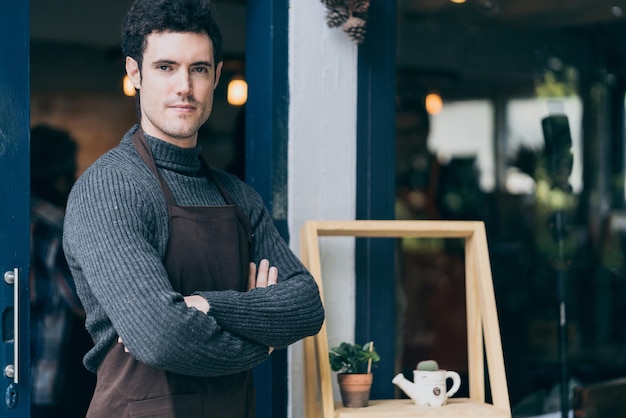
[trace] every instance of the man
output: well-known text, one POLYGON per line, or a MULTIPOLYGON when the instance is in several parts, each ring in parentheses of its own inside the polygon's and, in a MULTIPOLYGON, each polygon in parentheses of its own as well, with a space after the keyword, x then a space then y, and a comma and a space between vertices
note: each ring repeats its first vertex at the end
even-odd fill
POLYGON ((67 132, 44 125, 38 125, 31 130, 30 154, 31 158, 31 214, 30 231, 31 253, 30 281, 31 369, 32 377, 31 416, 35 418, 58 417, 75 418, 84 417, 95 382, 93 375, 80 366, 82 357, 89 348, 91 341, 84 328, 85 314, 76 294, 73 280, 61 246, 64 211, 70 189, 75 180, 77 145, 75 141, 67 132))
POLYGON ((65 223, 64 248, 87 316, 86 325, 96 345, 84 358, 85 366, 99 377, 87 417, 138 416, 236 418, 255 416, 251 368, 267 359, 273 348, 283 348, 302 338, 317 333, 325 317, 316 283, 278 234, 258 194, 234 176, 207 168, 199 157, 196 133, 212 112, 213 93, 221 74, 221 35, 210 0, 136 0, 123 22, 121 46, 126 57, 126 71, 139 94, 140 126, 133 127, 116 147, 98 160, 77 180, 70 197, 65 223))

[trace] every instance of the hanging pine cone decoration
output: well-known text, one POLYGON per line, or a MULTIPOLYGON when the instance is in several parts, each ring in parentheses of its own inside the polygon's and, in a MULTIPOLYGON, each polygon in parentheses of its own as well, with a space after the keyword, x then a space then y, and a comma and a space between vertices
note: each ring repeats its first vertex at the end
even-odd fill
POLYGON ((330 28, 334 28, 342 26, 349 18, 348 10, 343 7, 338 7, 336 8, 327 10, 326 17, 327 24, 330 28))
POLYGON ((366 30, 366 21, 360 17, 351 16, 344 24, 342 28, 348 35, 352 40, 358 43, 362 43, 364 41, 366 30))
POLYGON ((346 0, 346 6, 354 13, 366 13, 368 9, 370 4, 369 0, 346 0))
POLYGON ((366 21, 368 17, 368 11, 371 0, 320 0, 327 8, 326 17, 327 25, 332 28, 342 27, 343 31, 356 43, 363 43, 366 31, 366 21))
POLYGON ((331 9, 339 7, 345 7, 345 0, 321 0, 322 3, 325 4, 328 9, 331 9))

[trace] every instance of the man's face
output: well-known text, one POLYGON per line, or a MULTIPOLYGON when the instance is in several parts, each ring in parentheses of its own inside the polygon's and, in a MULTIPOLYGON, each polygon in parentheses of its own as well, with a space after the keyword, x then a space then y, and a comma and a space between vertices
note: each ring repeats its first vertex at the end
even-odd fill
POLYGON ((222 63, 215 65, 212 42, 206 34, 186 32, 151 33, 146 39, 147 43, 144 53, 141 72, 135 59, 126 57, 126 70, 134 86, 140 90, 141 124, 145 133, 182 147, 192 147, 196 145, 198 128, 208 119, 212 109, 214 90, 218 84, 222 63))

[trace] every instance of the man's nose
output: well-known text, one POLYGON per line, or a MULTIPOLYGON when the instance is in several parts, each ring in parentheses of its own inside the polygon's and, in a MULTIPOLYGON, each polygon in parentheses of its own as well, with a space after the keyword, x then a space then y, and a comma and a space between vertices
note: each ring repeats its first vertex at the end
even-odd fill
POLYGON ((176 78, 176 83, 175 87, 176 89, 176 93, 181 96, 188 96, 191 94, 192 90, 191 78, 188 71, 179 71, 176 78))

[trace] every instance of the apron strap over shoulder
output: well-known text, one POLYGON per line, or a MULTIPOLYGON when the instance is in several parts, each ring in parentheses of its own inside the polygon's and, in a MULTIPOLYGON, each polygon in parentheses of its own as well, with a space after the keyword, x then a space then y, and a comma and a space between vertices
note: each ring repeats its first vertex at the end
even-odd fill
POLYGON ((167 184, 158 171, 154 162, 150 148, 145 137, 145 134, 140 126, 133 136, 132 139, 135 148, 148 168, 156 175, 161 185, 168 207, 175 204, 173 196, 167 184))

